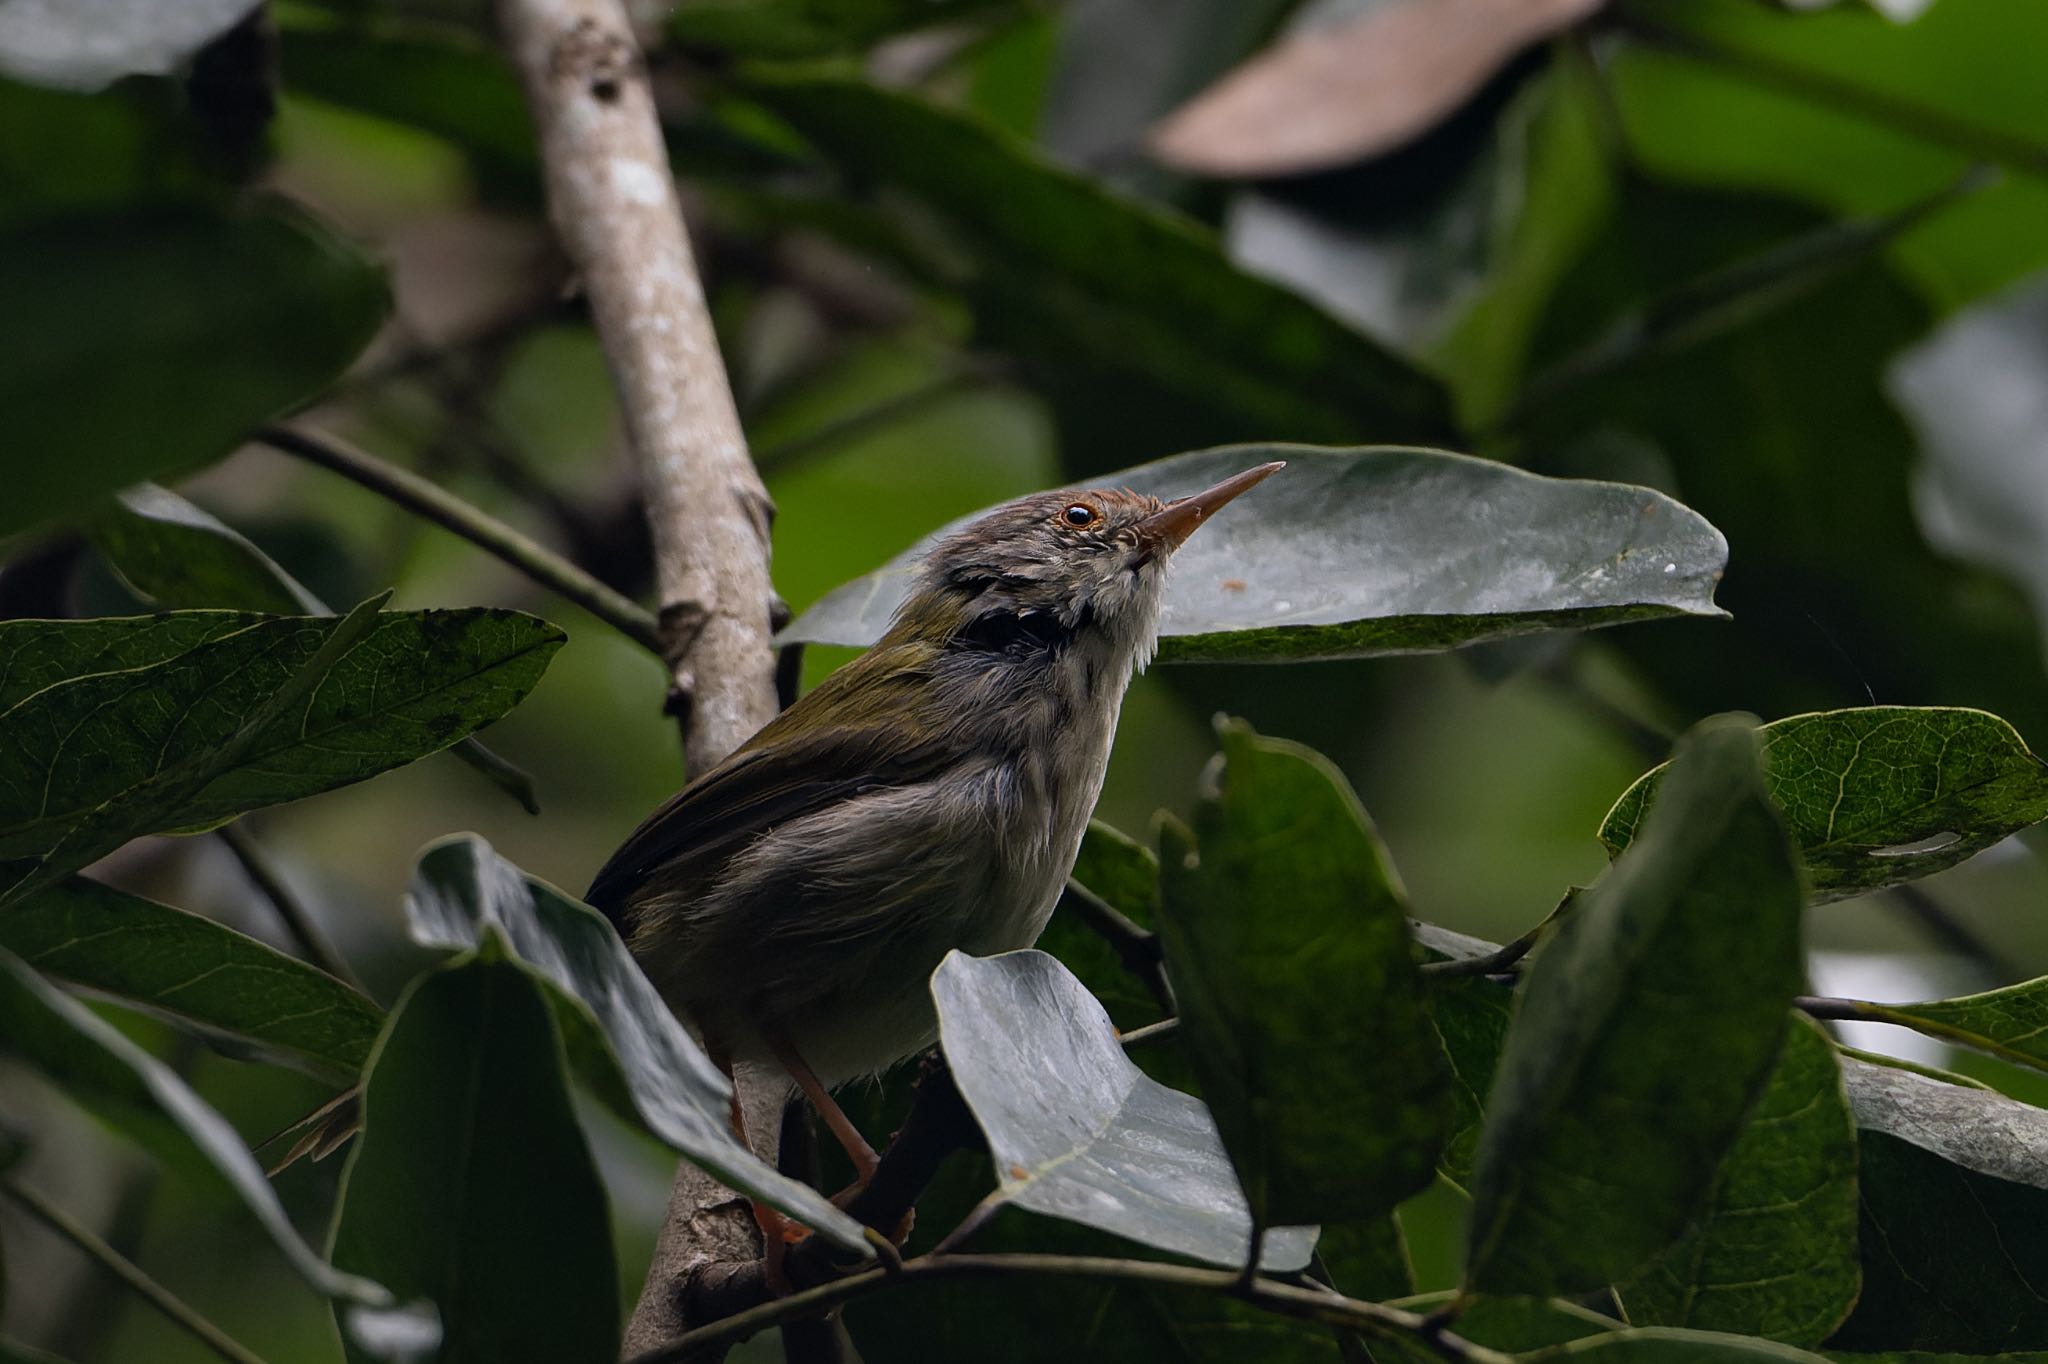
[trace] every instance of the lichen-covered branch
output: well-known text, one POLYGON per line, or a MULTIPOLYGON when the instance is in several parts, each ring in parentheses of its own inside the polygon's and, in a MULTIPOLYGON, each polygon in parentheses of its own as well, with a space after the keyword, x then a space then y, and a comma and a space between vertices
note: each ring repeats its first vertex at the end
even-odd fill
MULTIPOLYGON (((673 680, 671 707, 681 723, 689 771, 706 771, 772 718, 777 708, 771 617, 775 602, 768 571, 771 504, 748 454, 687 235, 638 46, 621 0, 498 0, 501 26, 528 97, 539 140, 551 213, 561 243, 580 276, 614 381, 645 493, 659 594, 659 643, 673 680)), ((760 1245, 744 1202, 687 1164, 681 1170, 645 1288, 627 1333, 627 1349, 648 1348, 690 1326, 684 1314, 694 1285, 724 1265, 757 1259, 760 1245)), ((773 1118, 748 1128, 773 1140, 773 1118)))

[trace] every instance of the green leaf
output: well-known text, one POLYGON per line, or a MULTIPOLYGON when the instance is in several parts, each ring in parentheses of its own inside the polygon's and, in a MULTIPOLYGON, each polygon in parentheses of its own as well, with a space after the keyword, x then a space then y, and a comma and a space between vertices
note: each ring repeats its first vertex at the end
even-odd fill
POLYGON ((1630 1321, 1638 1325, 1678 1326, 1759 1336, 1803 1347, 1817 1346, 1839 1326, 1858 1298, 1856 1135, 1831 1041, 1815 1024, 1800 1018, 1791 1027, 1775 1070, 1723 1163, 1711 1201, 1692 1229, 1622 1292, 1630 1321))
POLYGON ((1780 1052, 1789 1006, 1804 977, 1800 935, 1803 895, 1793 849, 1764 785, 1761 745, 1753 723, 1733 716, 1706 721, 1681 740, 1669 773, 1635 843, 1564 916, 1524 977, 1475 1162, 1468 1284, 1476 1291, 1546 1295, 1586 1291, 1628 1279, 1680 1237, 1705 1204, 1718 1169, 1780 1052))
POLYGON ((363 1095, 363 1126, 343 1176, 331 1250, 335 1262, 438 1305, 445 1335, 437 1358, 445 1364, 613 1364, 619 1352, 618 1281, 605 1191, 571 1104, 559 1037, 538 985, 525 971, 490 945, 415 980, 394 1010, 368 1069, 363 1095))
POLYGON ((853 54, 895 33, 963 21, 1021 8, 1019 0, 694 0, 674 10, 666 26, 668 38, 682 45, 717 48, 729 53, 766 57, 803 57, 853 54))
POLYGON ((277 615, 324 615, 330 609, 253 543, 198 506, 160 486, 144 482, 115 494, 115 507, 93 521, 89 529, 95 546, 125 584, 146 602, 168 609, 213 608, 277 615))
POLYGON ((351 363, 380 325, 389 306, 382 276, 362 255, 307 219, 275 208, 229 219, 187 209, 46 221, 0 230, 0 397, 8 422, 10 495, 0 514, 0 535, 78 509, 103 493, 148 477, 197 466, 224 456, 256 426, 324 388, 351 363))
POLYGON ((1843 1076, 1859 1127, 1860 1247, 1864 1288, 1856 1308, 1829 1344, 1854 1351, 1917 1350, 1985 1354, 2048 1349, 2048 1113, 1989 1091, 1948 1085, 1915 1073, 1844 1059, 1843 1076))
POLYGON ((514 867, 477 835, 457 835, 431 845, 421 853, 405 902, 412 936, 424 946, 464 949, 478 946, 495 930, 507 950, 545 983, 565 1023, 564 1032, 579 1068, 595 1062, 603 1068, 590 1078, 613 1101, 623 1096, 631 1106, 623 1113, 728 1185, 780 1209, 850 1250, 868 1251, 861 1227, 819 1193, 765 1165, 732 1136, 727 1115, 731 1087, 674 1017, 602 914, 514 867), (588 1047, 586 1028, 602 1041, 588 1047))
POLYGON ((1315 1251, 1332 1285, 1347 1296, 1370 1301, 1383 1301, 1415 1292, 1415 1275, 1401 1223, 1393 1214, 1368 1220, 1324 1223, 1315 1251))
POLYGON ((1122 418, 1124 425, 1096 435, 1095 446, 1154 453, 1199 440, 1280 438, 1345 444, 1368 436, 1395 441, 1442 441, 1451 431, 1446 395, 1438 382, 1297 295, 1232 266, 1210 233, 1191 221, 1130 199, 1047 161, 1035 148, 974 117, 877 86, 833 76, 756 71, 745 88, 814 144, 824 165, 864 183, 882 183, 916 209, 883 220, 922 271, 964 292, 975 312, 979 340, 1024 358, 1058 408, 1096 408, 1093 419, 1122 418))
POLYGON ((1823 1357, 1786 1345, 1751 1337, 1666 1327, 1632 1328, 1586 1337, 1521 1356, 1522 1364, 1573 1364, 1584 1359, 1599 1364, 1822 1364, 1823 1357))
POLYGON ((1429 1023, 1401 888, 1376 832, 1349 786, 1328 760, 1294 743, 1263 738, 1242 722, 1218 721, 1222 758, 1206 775, 1190 846, 1162 835, 1161 932, 1195 1068, 1260 1224, 1377 1218, 1430 1181, 1446 1136, 1451 1101, 1444 1056, 1429 1023))
MULTIPOLYGON (((1105 476, 1098 481, 1166 498, 1185 496, 1257 463, 1283 458, 1290 466, 1241 498, 1177 552, 1167 590, 1159 653, 1163 661, 1282 661, 1436 651, 1494 638, 1679 615, 1718 616, 1712 593, 1726 560, 1726 544, 1711 525, 1659 493, 1620 484, 1542 479, 1501 464, 1437 451, 1380 447, 1349 449, 1257 444, 1197 451, 1105 476)), ((789 641, 865 646, 879 638, 910 585, 913 566, 933 540, 967 521, 944 527, 882 568, 827 595, 777 637, 789 641)))
POLYGON ((74 876, 0 913, 0 946, 47 975, 165 1014, 185 1024, 284 1055, 328 1078, 353 1079, 368 1055, 383 1019, 382 1012, 355 990, 311 966, 211 920, 74 876))
POLYGON ((137 618, 0 622, 0 825, 0 903, 52 881, 139 834, 210 827, 243 812, 347 785, 439 750, 506 713, 535 683, 564 636, 552 625, 519 612, 485 609, 365 615, 361 608, 348 618, 262 617, 209 610, 137 618))
MULTIPOLYGON (((95 546, 117 574, 143 600, 168 609, 226 609, 273 614, 330 614, 330 608, 248 539, 196 505, 158 485, 143 483, 117 493, 114 508, 95 519, 90 528, 95 546)), ((463 739, 451 752, 519 802, 530 813, 539 813, 532 777, 472 739, 463 739)))
POLYGON ((1450 1133, 1438 1162, 1442 1174, 1468 1189, 1486 1117, 1486 1099, 1492 1089, 1513 1010, 1513 993, 1507 986, 1479 977, 1468 976, 1430 979, 1427 990, 1429 1014, 1447 1058, 1452 1079, 1453 1112, 1450 1133))
POLYGON ((175 1074, 106 1022, 49 983, 8 950, 0 951, 0 1046, 82 1101, 125 1125, 140 1125, 155 1140, 167 1140, 201 1166, 217 1173, 300 1277, 319 1292, 352 1305, 349 1315, 366 1332, 432 1342, 431 1320, 414 1309, 395 1307, 392 1294, 371 1279, 339 1270, 325 1261, 301 1238, 239 1133, 175 1074))
MULTIPOLYGON (((2048 765, 2032 754, 2011 726, 1994 715, 1971 709, 1882 706, 1792 716, 1763 726, 1767 783, 1800 847, 1815 902, 1839 899, 1942 871, 2048 816, 2048 765)), ((1660 766, 1629 787, 1603 821, 1600 836, 1612 853, 1627 848, 1665 769, 1660 766)))
MULTIPOLYGON (((983 959, 951 952, 931 979, 942 1045, 957 1086, 988 1140, 1001 1198, 1031 1211, 1072 1221, 1170 1252, 1227 1267, 1243 1264, 1251 1239, 1250 1212, 1210 1114, 1200 1101, 1151 1080, 1126 1058, 1105 1012, 1072 975, 1045 953, 1026 950, 983 959)), ((1313 1228, 1276 1228, 1265 1238, 1260 1264, 1275 1273, 1297 1270, 1309 1263, 1313 1228)))
MULTIPOLYGON (((1114 946, 1074 912, 1064 895, 1036 945, 1060 960, 1102 1004, 1119 1030, 1127 1031, 1160 1018, 1161 1006, 1150 990, 1125 964, 1114 946)), ((1089 823, 1071 877, 1139 925, 1148 929, 1156 917, 1158 866, 1154 853, 1098 820, 1089 823)))
POLYGON ((1975 1049, 2020 1065, 2048 1070, 2048 978, 2041 978, 2008 987, 1959 998, 1918 1003, 1890 1004, 1861 1001, 1839 1002, 1855 1018, 1900 1025, 1928 1035, 1975 1049))

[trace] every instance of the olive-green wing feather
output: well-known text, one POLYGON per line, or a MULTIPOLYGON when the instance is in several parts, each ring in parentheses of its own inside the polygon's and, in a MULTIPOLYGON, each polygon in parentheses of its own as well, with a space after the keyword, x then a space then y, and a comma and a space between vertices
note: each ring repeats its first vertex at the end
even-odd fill
POLYGON ((946 759, 944 735, 925 723, 918 711, 926 693, 910 670, 889 671, 872 653, 840 672, 776 719, 738 751, 662 805, 631 834, 597 874, 584 898, 626 932, 634 893, 658 872, 666 886, 709 885, 727 859, 778 825, 871 790, 917 782, 938 773, 946 759))

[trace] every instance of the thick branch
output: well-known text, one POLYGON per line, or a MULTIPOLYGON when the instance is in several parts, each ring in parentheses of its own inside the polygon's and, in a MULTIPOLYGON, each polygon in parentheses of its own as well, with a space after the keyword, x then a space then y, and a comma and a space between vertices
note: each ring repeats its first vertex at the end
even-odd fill
MULTIPOLYGON (((774 717, 777 707, 771 616, 777 605, 767 569, 772 505, 751 462, 685 228, 645 70, 622 0, 499 0, 498 16, 534 116, 555 232, 581 279, 614 382, 643 486, 659 591, 659 648, 672 676, 671 708, 680 720, 689 772, 704 773, 774 717)), ((759 1241, 744 1205, 688 1164, 681 1168, 653 1261, 627 1336, 629 1348, 672 1336, 687 1325, 692 1288, 759 1256, 759 1241)))
POLYGON ((705 772, 775 715, 768 546, 772 506, 750 459, 687 236, 641 57, 620 0, 500 0, 499 12, 538 130, 551 213, 560 241, 581 276, 641 472, 655 548, 663 656, 671 667, 690 771, 705 772))

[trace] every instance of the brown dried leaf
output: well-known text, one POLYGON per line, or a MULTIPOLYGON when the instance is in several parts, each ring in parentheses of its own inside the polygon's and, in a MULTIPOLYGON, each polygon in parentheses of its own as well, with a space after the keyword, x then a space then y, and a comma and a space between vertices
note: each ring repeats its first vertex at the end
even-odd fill
POLYGON ((1347 22, 1301 32, 1256 55, 1163 120, 1151 133, 1149 151, 1161 163, 1189 173, 1220 177, 1265 177, 1321 170, 1370 157, 1403 145, 1456 109, 1522 49, 1592 14, 1602 0, 1395 0, 1347 22))

